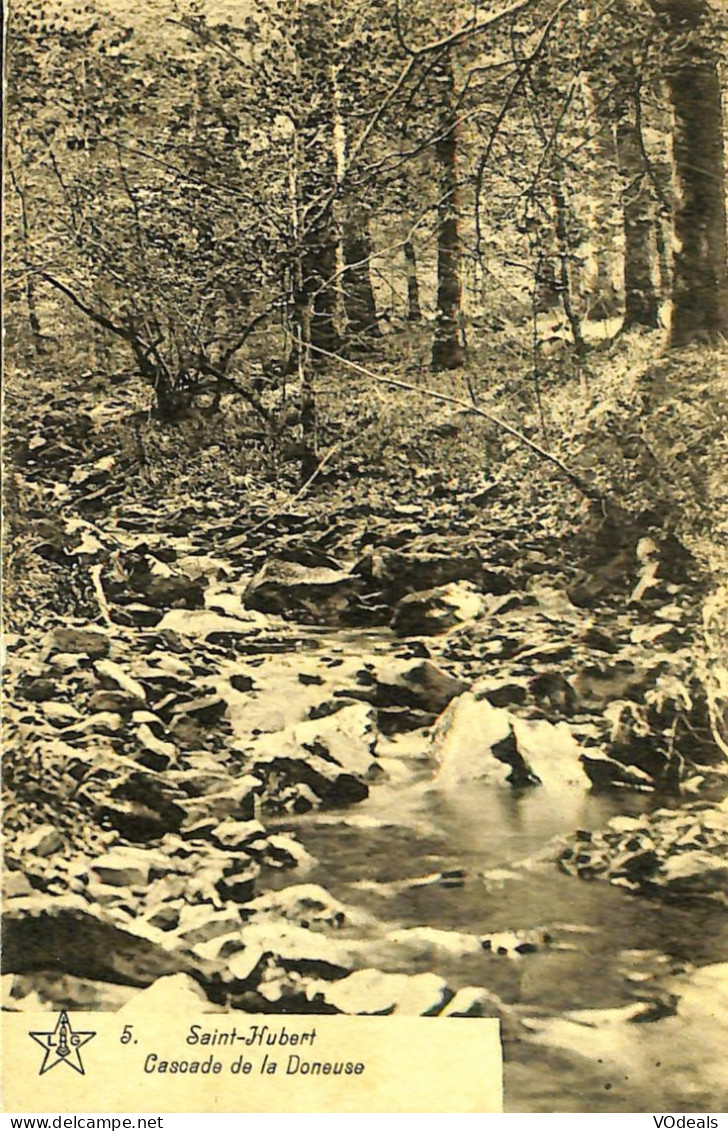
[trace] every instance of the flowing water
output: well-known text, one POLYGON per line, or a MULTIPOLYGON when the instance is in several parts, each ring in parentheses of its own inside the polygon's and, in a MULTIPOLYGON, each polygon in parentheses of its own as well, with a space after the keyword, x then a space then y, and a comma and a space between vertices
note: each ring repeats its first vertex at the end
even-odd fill
MULTIPOLYGON (((475 955, 426 948, 416 955, 389 953, 386 969, 414 973, 435 970, 455 989, 467 985, 487 986, 526 1017, 556 1016, 565 1011, 633 1006, 643 984, 656 974, 686 962, 698 965, 728 960, 728 930, 725 913, 704 905, 687 906, 648 900, 603 882, 587 882, 562 874, 552 862, 521 867, 518 863, 543 853, 554 839, 580 829, 598 829, 617 813, 638 813, 651 802, 647 794, 594 794, 582 785, 541 786, 515 792, 507 784, 470 780, 447 790, 440 788, 423 733, 381 742, 382 775, 372 784, 368 800, 346 809, 321 811, 276 822, 294 832, 319 863, 305 879, 322 884, 339 900, 372 913, 380 926, 425 927, 480 935, 537 928, 547 942, 532 954, 482 952, 475 955)), ((517 1039, 505 1042, 507 1111, 609 1111, 710 1110, 711 1096, 702 1094, 699 1082, 684 1096, 684 1082, 666 1078, 657 1060, 632 1080, 628 1069, 616 1080, 614 1066, 517 1039)), ((291 882, 280 874, 270 877, 271 886, 291 882)), ((336 649, 346 655, 356 643, 350 639, 336 649)), ((635 1033, 655 1026, 633 1025, 635 1033)))

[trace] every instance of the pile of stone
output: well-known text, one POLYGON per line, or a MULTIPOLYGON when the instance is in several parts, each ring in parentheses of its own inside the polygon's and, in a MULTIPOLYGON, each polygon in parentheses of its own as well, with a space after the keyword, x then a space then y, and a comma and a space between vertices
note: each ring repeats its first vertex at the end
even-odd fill
POLYGON ((603 832, 579 831, 560 857, 560 866, 566 872, 587 880, 603 879, 632 891, 678 901, 707 900, 728 908, 728 805, 725 801, 718 805, 700 802, 677 809, 659 809, 639 817, 618 816, 612 819, 603 832))

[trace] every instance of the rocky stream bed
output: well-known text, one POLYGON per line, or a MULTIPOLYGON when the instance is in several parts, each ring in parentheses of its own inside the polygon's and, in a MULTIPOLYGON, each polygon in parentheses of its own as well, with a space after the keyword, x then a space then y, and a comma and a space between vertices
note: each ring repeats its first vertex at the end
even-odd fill
POLYGON ((104 525, 90 513, 49 530, 45 555, 92 578, 100 615, 84 621, 65 620, 7 640, 6 822, 3 980, 5 1009, 193 1010, 501 1017, 509 1110, 719 1110, 728 978, 726 772, 711 742, 690 656, 696 601, 689 556, 668 543, 602 536, 602 551, 580 571, 553 572, 554 540, 532 523, 503 525, 496 493, 486 486, 480 501, 350 507, 333 515, 292 509, 237 529, 224 518, 201 529, 198 514, 181 512, 156 530, 151 510, 121 506, 104 525))

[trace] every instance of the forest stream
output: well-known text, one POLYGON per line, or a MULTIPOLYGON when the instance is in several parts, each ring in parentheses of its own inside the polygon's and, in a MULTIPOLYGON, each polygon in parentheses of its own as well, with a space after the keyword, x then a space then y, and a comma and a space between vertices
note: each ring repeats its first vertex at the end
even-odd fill
MULTIPOLYGON (((415 955, 405 946, 398 960, 396 944, 380 948, 388 970, 410 974, 431 971, 443 976, 452 989, 485 984, 523 1016, 547 1017, 570 1011, 633 1008, 637 999, 651 1000, 654 980, 669 971, 728 961, 728 928, 722 908, 643 899, 608 885, 576 882, 553 867, 554 846, 576 829, 595 831, 619 814, 637 815, 656 805, 650 794, 626 792, 594 793, 585 781, 516 790, 475 777, 456 790, 438 788, 437 773, 421 731, 379 742, 382 775, 374 779, 369 797, 358 805, 269 821, 269 828, 295 833, 315 860, 305 879, 323 886, 345 905, 358 907, 373 916, 368 930, 356 929, 356 937, 374 940, 397 928, 433 928, 432 943, 415 955), (458 950, 457 932, 483 936, 502 933, 504 945, 474 954, 458 950), (542 937, 522 954, 513 950, 513 931, 542 937)), ((616 1076, 613 1066, 571 1050, 539 1046, 511 1035, 505 1042, 508 1111, 597 1111, 678 1110, 686 1103, 685 1080, 679 1073, 668 1081, 661 1062, 616 1076)), ((333 632, 308 638, 307 656, 323 665, 355 663, 367 652, 385 656, 401 647, 401 642, 385 632, 333 632)), ((295 661, 272 656, 265 662, 266 683, 274 692, 280 676, 286 684, 295 661)), ((710 1107, 714 1100, 708 1083, 703 1093, 693 1093, 684 1111, 710 1107)), ((262 876, 263 885, 274 888, 290 881, 286 874, 271 869, 262 876)))

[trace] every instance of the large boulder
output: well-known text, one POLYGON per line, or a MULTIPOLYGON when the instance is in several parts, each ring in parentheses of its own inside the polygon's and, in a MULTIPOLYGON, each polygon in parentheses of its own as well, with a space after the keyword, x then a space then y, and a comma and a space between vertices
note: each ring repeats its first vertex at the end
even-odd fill
POLYGON ((104 796, 96 797, 95 818, 102 826, 115 829, 127 840, 140 843, 156 840, 170 832, 177 832, 181 828, 185 815, 184 809, 178 804, 178 797, 175 790, 168 787, 157 775, 140 770, 130 772, 118 777, 114 784, 104 796))
POLYGON ((48 644, 48 655, 58 653, 67 654, 82 654, 88 656, 92 659, 102 659, 108 655, 110 648, 110 637, 99 628, 90 627, 56 627, 51 634, 48 644))
POLYGON ((453 583, 421 592, 412 593, 402 598, 396 606, 390 623, 395 634, 402 637, 440 634, 448 631, 458 625, 477 619, 483 612, 485 607, 483 599, 471 583, 453 583))
POLYGON ((412 708, 438 714, 456 697, 466 690, 466 685, 427 659, 412 659, 397 658, 374 663, 369 669, 363 669, 359 674, 359 682, 367 690, 356 693, 366 699, 378 708, 412 708))
POLYGON ((413 975, 390 973, 371 968, 354 971, 346 977, 331 983, 314 983, 308 989, 307 994, 313 1001, 320 1000, 344 1014, 367 1015, 391 1014, 417 1016, 431 1016, 439 1013, 452 994, 444 980, 434 973, 424 973, 413 975))
POLYGON ((359 703, 344 708, 334 714, 296 724, 272 734, 260 736, 256 742, 252 757, 253 769, 265 777, 266 785, 263 801, 267 808, 276 808, 282 789, 293 784, 305 785, 322 804, 343 804, 362 800, 369 794, 365 780, 379 769, 374 752, 376 736, 371 709, 359 703))
POLYGON ((276 891, 268 892, 252 900, 245 909, 261 915, 269 915, 292 922, 307 928, 313 923, 324 926, 338 928, 346 924, 351 926, 352 916, 358 920, 361 913, 354 912, 335 898, 324 888, 318 884, 309 883, 293 885, 276 891))
POLYGON ((168 938, 145 927, 144 935, 132 925, 124 926, 93 911, 81 898, 71 895, 53 899, 35 896, 11 901, 3 912, 2 972, 58 971, 88 979, 146 987, 163 976, 180 972, 194 973, 195 965, 186 953, 170 951, 168 938))
POLYGON ((224 821, 231 819, 249 821, 253 819, 255 814, 256 796, 262 789, 262 783, 259 777, 252 774, 247 774, 239 778, 230 778, 228 784, 198 797, 181 800, 180 805, 184 815, 182 825, 186 831, 204 822, 210 822, 210 830, 224 821))
POLYGON ((344 618, 351 601, 365 586, 360 576, 326 566, 308 566, 271 557, 253 577, 245 590, 243 600, 246 608, 277 615, 304 623, 325 624, 337 623, 344 618))
POLYGON ((543 720, 523 720, 504 709, 495 707, 486 699, 467 692, 453 701, 440 717, 431 737, 431 750, 440 766, 436 780, 437 785, 444 788, 455 787, 474 779, 481 778, 497 781, 507 780, 515 789, 545 782, 582 786, 586 784, 580 765, 581 746, 566 723, 552 724, 543 720))
POLYGON ((265 618, 258 614, 242 610, 234 616, 227 615, 208 609, 175 609, 167 612, 157 626, 159 631, 170 631, 180 635, 206 641, 212 644, 230 645, 239 640, 253 636, 267 624, 265 618))
POLYGON ((329 938, 322 934, 283 920, 278 920, 265 916, 260 919, 256 916, 252 922, 242 928, 237 940, 248 953, 247 961, 252 962, 255 953, 273 955, 283 969, 317 976, 325 979, 338 978, 350 972, 357 960, 356 942, 329 938))
POLYGON ((509 579, 503 571, 486 568, 479 552, 473 548, 457 553, 444 553, 421 550, 394 550, 387 548, 375 548, 355 565, 355 572, 366 580, 368 588, 381 591, 388 603, 393 604, 408 593, 421 592, 459 581, 470 581, 482 592, 501 594, 509 592, 512 587, 509 579))

